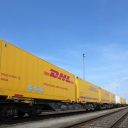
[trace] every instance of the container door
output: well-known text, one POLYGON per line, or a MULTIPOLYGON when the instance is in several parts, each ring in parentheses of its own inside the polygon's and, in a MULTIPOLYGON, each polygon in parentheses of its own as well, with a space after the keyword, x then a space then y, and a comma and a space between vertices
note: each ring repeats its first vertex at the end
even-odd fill
MULTIPOLYGON (((0 89, 7 89, 8 87, 7 88, 8 79, 7 68, 6 67, 8 62, 7 59, 6 48, 7 50, 7 43, 3 41, 1 41, 0 44, 0 75, 1 79, 0 84, 0 89)), ((5 91, 0 91, 3 92, 5 91)))

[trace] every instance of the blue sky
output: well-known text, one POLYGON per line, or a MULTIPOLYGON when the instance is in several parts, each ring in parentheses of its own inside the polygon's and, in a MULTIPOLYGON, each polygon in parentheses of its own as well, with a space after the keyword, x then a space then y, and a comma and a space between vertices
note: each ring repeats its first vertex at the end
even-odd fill
POLYGON ((85 79, 93 83, 119 95, 128 98, 128 0, 0 0, 0 38, 5 40, 42 58, 67 70, 82 78, 82 53, 86 53, 85 64, 85 79))

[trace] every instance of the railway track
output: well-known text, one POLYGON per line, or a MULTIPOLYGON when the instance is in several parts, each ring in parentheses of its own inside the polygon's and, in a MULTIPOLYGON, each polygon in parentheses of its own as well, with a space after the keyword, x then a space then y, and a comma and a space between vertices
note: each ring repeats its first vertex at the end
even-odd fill
POLYGON ((66 128, 128 128, 128 108, 117 112, 116 112, 101 116, 90 120, 82 123, 79 123, 79 124, 68 127, 66 128))
POLYGON ((31 117, 27 115, 23 116, 25 117, 19 118, 18 117, 12 118, 8 118, 4 119, 6 118, 0 119, 0 128, 1 128, 1 126, 13 124, 12 125, 14 124, 23 123, 34 121, 45 120, 45 119, 56 118, 68 116, 79 114, 84 113, 88 113, 91 111, 86 112, 88 111, 82 110, 68 110, 70 111, 65 111, 51 112, 43 112, 43 113, 39 115, 34 117, 35 116, 31 117))
POLYGON ((26 117, 22 119, 16 119, 12 121, 8 122, 2 122, 2 125, 0 122, 0 128, 66 128, 70 126, 71 127, 76 127, 80 126, 80 122, 84 122, 86 120, 93 120, 93 122, 95 117, 95 119, 98 118, 100 115, 100 117, 105 115, 109 115, 111 113, 116 113, 116 112, 125 110, 126 112, 126 108, 128 111, 128 108, 126 107, 122 107, 124 108, 119 108, 107 110, 98 111, 90 112, 75 112, 65 113, 65 112, 58 114, 52 113, 48 115, 48 113, 46 113, 42 115, 37 117, 31 118, 26 117), (76 125, 77 124, 79 125, 76 125))

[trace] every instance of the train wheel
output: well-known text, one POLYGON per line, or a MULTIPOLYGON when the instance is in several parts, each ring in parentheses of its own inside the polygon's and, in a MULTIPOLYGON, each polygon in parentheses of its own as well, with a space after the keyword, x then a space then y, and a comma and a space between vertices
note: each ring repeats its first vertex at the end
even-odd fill
POLYGON ((25 116, 25 112, 18 111, 17 115, 18 117, 19 118, 23 118, 25 116))
POLYGON ((13 106, 4 106, 1 108, 0 115, 1 117, 6 118, 15 118, 13 117, 17 116, 17 108, 13 106))
POLYGON ((36 116, 40 114, 41 114, 42 110, 40 107, 35 107, 31 109, 32 110, 28 112, 28 115, 31 117, 36 116))

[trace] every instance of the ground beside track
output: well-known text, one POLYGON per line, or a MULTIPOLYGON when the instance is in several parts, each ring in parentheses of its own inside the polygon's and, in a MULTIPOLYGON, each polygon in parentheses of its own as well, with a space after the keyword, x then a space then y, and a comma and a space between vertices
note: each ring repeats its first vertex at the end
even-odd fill
POLYGON ((118 111, 122 109, 125 109, 123 108, 118 108, 116 109, 111 109, 102 111, 87 113, 75 115, 56 118, 52 118, 44 120, 37 121, 27 122, 24 123, 24 122, 11 125, 6 125, 0 126, 0 128, 62 128, 69 127, 69 126, 77 124, 82 122, 87 121, 91 119, 96 118, 103 115, 107 115, 106 114, 118 111))

